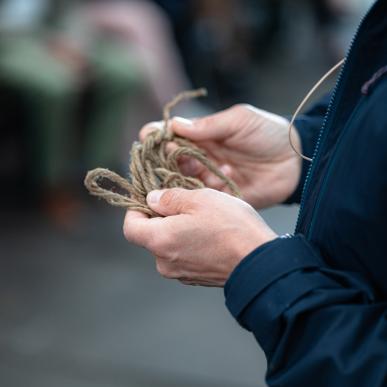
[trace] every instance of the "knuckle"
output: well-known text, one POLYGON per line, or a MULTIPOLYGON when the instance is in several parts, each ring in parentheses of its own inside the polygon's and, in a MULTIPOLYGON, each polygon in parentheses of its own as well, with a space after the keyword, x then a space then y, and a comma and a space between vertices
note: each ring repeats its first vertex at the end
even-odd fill
POLYGON ((245 103, 239 103, 231 107, 231 110, 234 110, 236 112, 243 112, 250 111, 253 107, 252 105, 245 103))
POLYGON ((163 265, 158 261, 156 261, 156 269, 159 274, 164 277, 165 277, 166 271, 163 265))
POLYGON ((178 251, 175 250, 177 249, 169 249, 168 254, 167 256, 166 254, 166 260, 171 264, 178 265, 180 260, 180 255, 178 251))
POLYGON ((160 130, 162 126, 162 123, 159 121, 154 121, 156 122, 151 122, 142 127, 142 128, 139 133, 140 140, 143 141, 146 137, 148 135, 152 132, 157 131, 155 130, 160 130))
POLYGON ((178 200, 181 195, 181 190, 179 189, 168 189, 170 190, 166 190, 162 195, 160 199, 160 203, 162 206, 169 207, 174 204, 178 200))
POLYGON ((156 269, 157 271, 162 277, 167 278, 172 278, 171 272, 161 260, 157 260, 156 263, 156 269))
POLYGON ((189 278, 181 277, 183 278, 179 278, 179 281, 183 284, 187 286, 195 286, 196 284, 196 283, 193 279, 189 278))
POLYGON ((206 206, 206 205, 210 200, 211 204, 214 196, 215 195, 217 195, 217 191, 211 188, 206 187, 201 189, 193 191, 193 197, 198 204, 199 204, 199 202, 201 207, 206 206))
POLYGON ((169 251, 171 247, 172 243, 171 242, 171 237, 167 235, 162 234, 154 238, 152 238, 151 246, 151 250, 158 254, 163 255, 169 251))
POLYGON ((123 227, 123 234, 126 240, 130 242, 132 242, 134 238, 133 237, 131 230, 131 226, 130 228, 126 221, 124 222, 123 227))
POLYGON ((197 197, 200 196, 207 196, 214 193, 214 189, 206 187, 203 188, 198 190, 193 191, 193 195, 194 193, 197 197))

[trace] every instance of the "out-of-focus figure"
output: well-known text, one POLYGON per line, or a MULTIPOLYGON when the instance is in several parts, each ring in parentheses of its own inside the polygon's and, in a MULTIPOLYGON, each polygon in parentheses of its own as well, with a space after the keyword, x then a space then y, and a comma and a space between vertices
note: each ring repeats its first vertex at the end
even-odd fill
POLYGON ((52 213, 61 213, 74 190, 70 184, 75 180, 80 188, 79 179, 86 169, 101 165, 116 168, 121 161, 121 151, 129 149, 129 144, 122 145, 129 118, 133 126, 131 141, 142 122, 158 119, 162 105, 180 91, 191 87, 175 43, 175 38, 179 45, 190 80, 198 87, 205 86, 210 92, 208 101, 215 107, 222 108, 241 101, 254 104, 267 93, 261 90, 259 82, 262 71, 274 62, 282 62, 284 47, 296 57, 298 51, 310 57, 310 47, 303 47, 305 35, 309 35, 312 48, 331 64, 341 58, 348 44, 348 37, 356 26, 358 15, 372 0, 319 0, 294 2, 290 0, 188 0, 183 2, 176 0, 55 0, 3 0, 0 4, 0 89, 2 140, 0 144, 3 162, 0 168, 0 177, 9 164, 17 164, 16 154, 21 154, 27 167, 26 179, 32 182, 45 207, 52 213), (302 10, 306 28, 316 25, 315 33, 301 34, 293 20, 302 10), (18 142, 19 152, 14 152, 9 139, 16 136, 24 140, 18 142), (322 44, 316 48, 316 37, 322 44))
POLYGON ((157 6, 147 1, 92 1, 4 0, 0 9, 0 84, 2 100, 14 114, 2 121, 21 131, 20 138, 24 139, 25 160, 28 167, 27 176, 32 181, 45 208, 61 222, 74 208, 74 199, 72 184, 86 169, 98 166, 115 166, 121 162, 120 144, 128 115, 136 115, 139 110, 131 101, 139 105, 147 104, 149 113, 158 109, 175 94, 189 87, 179 61, 166 18, 157 6))
POLYGON ((241 100, 252 102, 256 98, 255 79, 255 68, 258 57, 266 53, 277 26, 278 21, 276 9, 281 0, 263 0, 259 2, 248 0, 189 0, 182 2, 175 0, 153 0, 166 10, 173 22, 175 34, 184 58, 188 72, 195 85, 204 85, 210 90, 209 99, 213 107, 224 107, 241 100))

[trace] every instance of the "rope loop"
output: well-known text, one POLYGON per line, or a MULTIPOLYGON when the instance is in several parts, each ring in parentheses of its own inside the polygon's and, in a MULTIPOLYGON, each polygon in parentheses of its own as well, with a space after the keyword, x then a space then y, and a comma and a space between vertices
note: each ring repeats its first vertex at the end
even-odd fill
POLYGON ((240 197, 240 192, 236 184, 221 172, 215 164, 206 155, 205 151, 199 148, 189 140, 178 136, 168 130, 171 109, 184 100, 206 95, 206 89, 182 92, 165 106, 163 114, 164 120, 163 129, 154 131, 148 134, 143 143, 134 142, 132 146, 129 169, 130 179, 126 179, 108 169, 98 168, 87 173, 84 183, 90 194, 105 200, 111 205, 123 208, 142 212, 152 217, 160 216, 149 208, 146 202, 146 195, 153 190, 179 187, 189 189, 195 189, 204 188, 204 184, 199 179, 183 175, 179 170, 178 161, 181 156, 189 156, 199 161, 211 172, 222 180, 234 196, 240 197), (168 154, 166 148, 167 142, 173 142, 179 147, 168 154))

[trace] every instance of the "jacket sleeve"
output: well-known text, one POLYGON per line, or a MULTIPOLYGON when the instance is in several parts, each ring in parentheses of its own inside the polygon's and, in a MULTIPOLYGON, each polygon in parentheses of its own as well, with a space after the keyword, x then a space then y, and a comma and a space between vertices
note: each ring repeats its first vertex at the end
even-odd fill
POLYGON ((265 352, 268 361, 267 382, 269 386, 283 386, 290 387, 311 386, 315 387, 338 386, 342 387, 371 386, 387 386, 387 303, 375 299, 373 290, 366 281, 356 273, 333 270, 325 266, 317 250, 301 235, 286 239, 279 238, 259 247, 244 259, 233 272, 225 286, 226 306, 242 326, 253 333, 265 352))
MULTIPOLYGON (((295 121, 295 126, 300 136, 303 154, 309 157, 313 157, 314 151, 320 131, 322 127, 329 103, 332 95, 329 93, 323 97, 306 112, 298 117, 295 121)), ((299 203, 300 201, 305 179, 310 165, 310 161, 303 160, 301 177, 297 188, 293 194, 285 201, 286 204, 299 203)))

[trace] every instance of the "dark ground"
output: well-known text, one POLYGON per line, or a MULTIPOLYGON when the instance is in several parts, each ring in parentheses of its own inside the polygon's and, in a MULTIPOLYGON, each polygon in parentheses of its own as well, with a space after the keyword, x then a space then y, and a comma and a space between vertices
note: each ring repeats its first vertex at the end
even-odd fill
MULTIPOLYGON (((264 379, 265 362, 262 354, 251 336, 239 328, 225 309, 222 290, 183 286, 160 278, 155 271, 152 258, 143 250, 127 244, 121 234, 122 212, 101 205, 91 207, 82 213, 82 219, 77 228, 67 233, 53 227, 41 218, 6 215, 7 228, 1 231, 0 303, 1 307, 0 330, 0 385, 8 387, 50 387, 129 386, 133 387, 164 386, 255 386, 264 379)), ((291 229, 297 208, 265 210, 264 215, 279 233, 291 229)))

